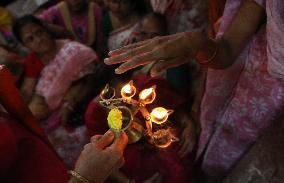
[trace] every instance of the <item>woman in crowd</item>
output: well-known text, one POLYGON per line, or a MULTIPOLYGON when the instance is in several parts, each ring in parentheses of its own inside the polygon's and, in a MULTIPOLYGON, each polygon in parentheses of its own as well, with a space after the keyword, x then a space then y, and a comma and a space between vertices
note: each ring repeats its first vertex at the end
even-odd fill
POLYGON ((79 116, 84 112, 75 110, 77 105, 81 105, 87 97, 92 89, 92 85, 87 83, 92 80, 95 67, 97 60, 97 55, 92 49, 74 41, 62 40, 56 40, 52 38, 40 20, 31 15, 27 15, 19 19, 14 23, 13 30, 15 37, 28 48, 31 50, 31 53, 27 58, 24 64, 24 80, 21 87, 21 91, 32 112, 37 119, 44 121, 42 125, 47 133, 51 142, 57 151, 69 166, 72 166, 78 155, 80 149, 86 141, 85 128, 82 124, 83 119, 79 116), (72 122, 70 116, 77 113, 78 119, 72 116, 72 122))
POLYGON ((104 20, 105 27, 106 27, 104 31, 107 36, 108 42, 108 49, 111 50, 117 49, 130 43, 134 40, 132 39, 137 36, 135 33, 139 25, 139 23, 147 13, 149 11, 149 7, 147 1, 143 0, 106 0, 105 5, 108 11, 105 13, 104 20))
POLYGON ((39 17, 43 20, 49 23, 48 25, 49 29, 56 33, 60 36, 67 36, 75 38, 75 40, 88 46, 90 46, 99 53, 101 57, 104 51, 105 51, 103 39, 103 25, 102 14, 101 9, 96 3, 85 0, 73 1, 75 0, 67 0, 59 3, 51 7, 45 11, 43 11, 39 17))
POLYGON ((125 62, 115 72, 122 73, 128 70, 155 61, 159 61, 152 70, 154 76, 162 70, 184 63, 184 58, 196 58, 197 62, 209 68, 207 78, 206 89, 201 108, 201 125, 202 129, 199 141, 197 158, 202 157, 201 165, 204 172, 208 175, 216 177, 225 175, 256 140, 264 129, 270 124, 274 116, 281 108, 284 102, 283 93, 284 86, 283 81, 283 41, 283 15, 280 9, 284 7, 282 1, 248 0, 227 0, 219 33, 215 40, 209 39, 201 33, 183 33, 155 39, 133 45, 111 52, 110 57, 104 63, 113 64, 125 62))

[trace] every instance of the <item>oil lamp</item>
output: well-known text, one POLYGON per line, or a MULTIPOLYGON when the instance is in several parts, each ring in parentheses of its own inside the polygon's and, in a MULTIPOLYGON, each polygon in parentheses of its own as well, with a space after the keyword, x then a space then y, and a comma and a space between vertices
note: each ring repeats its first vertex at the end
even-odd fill
POLYGON ((111 129, 119 127, 119 131, 125 131, 129 139, 129 143, 134 143, 138 141, 144 136, 149 142, 157 147, 164 148, 169 146, 173 142, 178 141, 178 139, 172 134, 170 129, 161 129, 161 125, 167 121, 170 114, 173 113, 173 110, 169 110, 162 107, 155 107, 150 114, 147 108, 147 104, 153 103, 156 97, 156 85, 146 89, 142 90, 139 94, 139 99, 135 101, 134 97, 136 93, 136 89, 132 80, 125 85, 121 89, 121 98, 115 98, 115 90, 107 85, 101 93, 101 99, 100 103, 102 105, 110 110, 108 118, 108 124, 111 129), (144 124, 140 124, 134 117, 139 111, 144 118, 145 122, 144 124))

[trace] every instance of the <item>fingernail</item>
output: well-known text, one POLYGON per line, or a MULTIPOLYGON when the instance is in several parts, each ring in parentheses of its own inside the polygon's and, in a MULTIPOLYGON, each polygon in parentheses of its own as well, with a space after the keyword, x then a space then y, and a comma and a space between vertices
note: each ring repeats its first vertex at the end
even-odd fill
POLYGON ((116 70, 115 68, 115 73, 117 74, 121 74, 122 73, 120 69, 121 68, 117 68, 116 70))

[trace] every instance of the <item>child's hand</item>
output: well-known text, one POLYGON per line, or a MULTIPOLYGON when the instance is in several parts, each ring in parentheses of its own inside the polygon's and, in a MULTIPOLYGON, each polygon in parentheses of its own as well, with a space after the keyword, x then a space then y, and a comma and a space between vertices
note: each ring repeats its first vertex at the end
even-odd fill
POLYGON ((196 143, 197 137, 195 129, 192 121, 190 121, 192 120, 188 121, 186 126, 183 130, 180 141, 180 145, 181 147, 178 153, 181 158, 183 158, 191 152, 192 152, 193 149, 196 143))

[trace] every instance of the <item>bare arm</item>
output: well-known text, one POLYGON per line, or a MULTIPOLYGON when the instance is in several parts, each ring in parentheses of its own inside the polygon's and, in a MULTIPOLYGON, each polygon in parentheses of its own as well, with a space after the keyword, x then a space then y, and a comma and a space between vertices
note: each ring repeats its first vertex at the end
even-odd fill
POLYGON ((153 73, 159 73, 163 70, 183 64, 189 61, 197 55, 197 60, 200 61, 210 59, 214 54, 217 44, 218 51, 213 61, 207 64, 208 67, 219 69, 223 69, 232 65, 237 57, 243 49, 253 34, 255 34, 259 28, 265 21, 265 12, 263 8, 252 0, 244 1, 230 26, 223 36, 223 37, 215 41, 209 39, 201 33, 192 33, 194 32, 183 33, 162 37, 155 38, 153 39, 127 46, 109 53, 110 58, 105 60, 106 64, 124 63, 116 70, 116 73, 120 74, 137 67, 143 65, 153 62, 158 62, 152 69, 153 73))
POLYGON ((221 39, 217 40, 218 48, 219 46, 218 54, 213 63, 208 66, 220 69, 225 68, 233 64, 236 59, 250 39, 257 31, 260 27, 265 21, 265 12, 263 7, 251 0, 244 1, 228 29, 224 34, 221 39))
POLYGON ((31 100, 34 94, 34 92, 36 85, 37 80, 33 78, 25 77, 22 85, 20 90, 23 97, 26 103, 28 104, 31 100))

